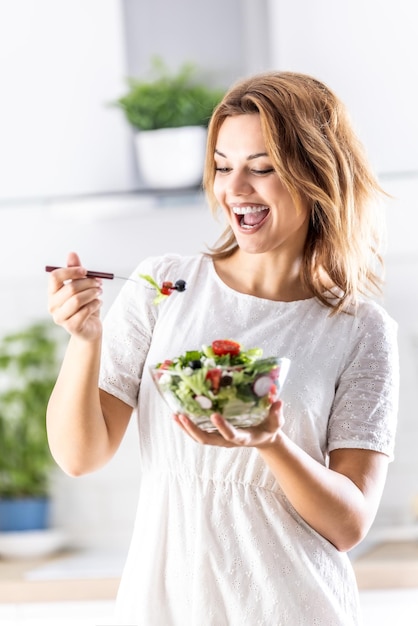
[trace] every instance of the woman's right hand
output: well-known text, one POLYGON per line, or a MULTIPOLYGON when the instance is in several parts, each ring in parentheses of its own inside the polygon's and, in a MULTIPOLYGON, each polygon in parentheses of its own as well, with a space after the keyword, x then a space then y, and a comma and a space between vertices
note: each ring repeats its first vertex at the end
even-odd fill
POLYGON ((88 340, 93 340, 101 337, 102 327, 100 316, 100 310, 102 303, 100 296, 102 292, 100 279, 86 277, 87 270, 81 266, 81 262, 77 254, 72 252, 67 257, 67 267, 54 270, 50 275, 48 286, 48 310, 56 324, 63 327, 70 334, 88 340))

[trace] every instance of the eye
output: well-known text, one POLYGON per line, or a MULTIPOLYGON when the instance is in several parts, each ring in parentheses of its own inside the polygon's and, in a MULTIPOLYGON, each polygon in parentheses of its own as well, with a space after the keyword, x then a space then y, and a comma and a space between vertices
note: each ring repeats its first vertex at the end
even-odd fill
POLYGON ((264 169, 253 169, 251 170, 253 174, 262 176, 263 175, 267 175, 274 172, 275 171, 274 168, 268 168, 264 169))
POLYGON ((227 173, 231 171, 231 168, 226 167, 222 167, 218 166, 216 168, 215 166, 215 171, 221 173, 227 173))

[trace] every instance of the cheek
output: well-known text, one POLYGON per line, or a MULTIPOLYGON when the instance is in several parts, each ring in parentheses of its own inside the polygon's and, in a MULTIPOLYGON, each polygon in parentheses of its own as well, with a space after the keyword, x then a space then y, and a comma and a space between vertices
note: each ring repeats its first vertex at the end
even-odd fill
POLYGON ((213 185, 213 192, 215 196, 219 203, 221 201, 223 194, 223 186, 221 181, 219 177, 215 177, 213 185))

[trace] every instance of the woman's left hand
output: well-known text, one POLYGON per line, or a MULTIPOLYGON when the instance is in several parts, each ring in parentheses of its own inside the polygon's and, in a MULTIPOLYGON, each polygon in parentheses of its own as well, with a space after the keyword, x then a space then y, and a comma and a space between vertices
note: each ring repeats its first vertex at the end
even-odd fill
POLYGON ((273 444, 279 435, 282 427, 284 423, 284 419, 281 401, 276 401, 270 408, 267 418, 256 427, 238 428, 233 426, 229 423, 219 414, 214 413, 211 417, 211 421, 217 430, 210 432, 205 431, 198 427, 186 416, 182 414, 174 414, 174 420, 182 429, 186 433, 197 442, 204 445, 211 445, 230 448, 235 447, 253 447, 262 448, 273 444))

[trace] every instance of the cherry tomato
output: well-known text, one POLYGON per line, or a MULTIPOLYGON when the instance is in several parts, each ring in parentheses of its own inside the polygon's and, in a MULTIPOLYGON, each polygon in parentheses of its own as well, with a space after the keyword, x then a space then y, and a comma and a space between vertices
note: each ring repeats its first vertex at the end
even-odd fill
POLYGON ((168 369, 173 363, 173 361, 169 359, 165 359, 161 364, 159 368, 160 369, 168 369))
POLYGON ((278 397, 278 389, 276 385, 274 384, 273 383, 270 389, 268 399, 269 403, 272 403, 277 401, 278 397))
POLYGON ((215 369, 208 370, 206 374, 206 380, 209 380, 211 384, 211 388, 214 393, 218 393, 220 385, 221 377, 222 374, 220 369, 215 368, 215 369))
POLYGON ((173 289, 173 283, 168 281, 164 281, 162 284, 161 291, 162 294, 166 295, 170 295, 173 289))
POLYGON ((240 344, 234 341, 230 340, 214 340, 212 343, 212 348, 215 355, 220 356, 229 354, 235 356, 239 354, 241 350, 240 344))

